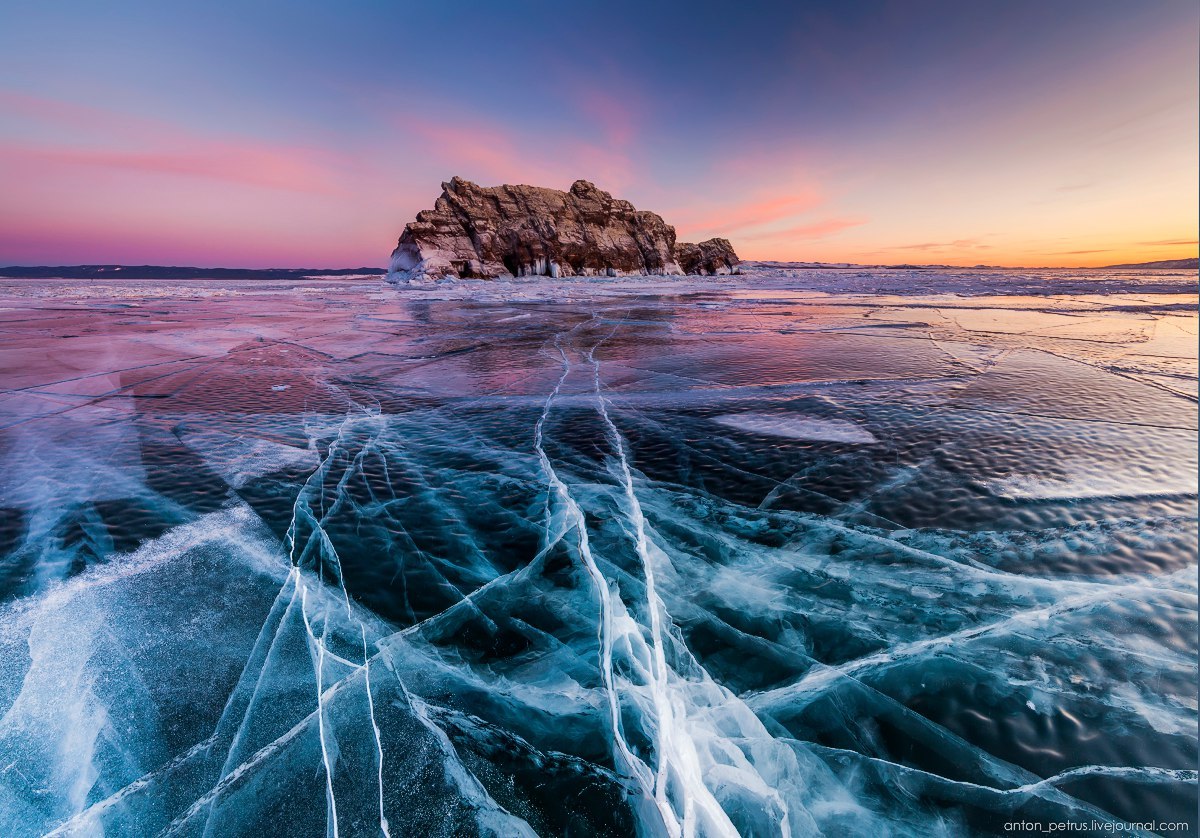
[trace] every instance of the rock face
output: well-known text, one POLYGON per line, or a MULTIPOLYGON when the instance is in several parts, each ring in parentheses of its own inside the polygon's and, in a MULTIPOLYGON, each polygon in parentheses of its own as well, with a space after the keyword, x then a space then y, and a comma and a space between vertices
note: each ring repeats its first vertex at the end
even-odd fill
POLYGON ((714 238, 696 244, 681 243, 676 246, 676 259, 685 273, 713 275, 736 273, 739 260, 729 241, 723 238, 714 238))
POLYGON ((653 212, 636 210, 628 201, 617 199, 585 180, 576 181, 568 192, 522 185, 483 187, 454 176, 447 184, 432 210, 423 210, 406 226, 392 255, 388 279, 491 278, 510 276, 544 275, 553 277, 637 274, 735 273, 738 260, 728 240, 714 239, 698 244, 677 244, 674 228, 653 212))

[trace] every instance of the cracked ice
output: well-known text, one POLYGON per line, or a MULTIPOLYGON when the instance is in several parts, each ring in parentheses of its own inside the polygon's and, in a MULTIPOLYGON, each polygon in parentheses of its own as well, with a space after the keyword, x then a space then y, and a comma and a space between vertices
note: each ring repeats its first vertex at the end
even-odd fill
POLYGON ((1190 276, 1011 277, 885 272, 848 276, 765 268, 731 280, 473 283, 393 289, 368 282, 102 282, 88 288, 13 280, 0 288, 8 356, 0 403, 0 831, 5 835, 623 836, 996 835, 1012 820, 1100 822, 1119 835, 1128 821, 1196 821, 1196 306, 1190 276))

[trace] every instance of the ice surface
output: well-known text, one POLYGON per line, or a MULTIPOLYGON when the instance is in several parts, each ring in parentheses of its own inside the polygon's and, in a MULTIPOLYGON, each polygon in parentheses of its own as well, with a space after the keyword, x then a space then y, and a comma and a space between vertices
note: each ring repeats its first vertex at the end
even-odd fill
POLYGON ((0 835, 627 836, 1000 835, 1009 820, 1099 822, 1106 834, 1141 834, 1125 821, 1196 821, 1196 302, 1193 276, 1164 273, 817 271, 762 265, 744 277, 430 284, 396 289, 368 280, 263 282, 7 281, 0 286, 6 364, 0 430, 0 835))
POLYGON ((1101 471, 1090 472, 1082 471, 1059 478, 1043 478, 1031 475, 1015 475, 990 481, 988 489, 1006 498, 1020 500, 1043 499, 1071 499, 1141 497, 1161 495, 1194 495, 1197 491, 1196 475, 1178 475, 1178 479, 1164 482, 1159 476, 1149 475, 1142 479, 1132 478, 1128 475, 1114 475, 1101 471))
POLYGON ((732 428, 770 436, 777 436, 800 440, 869 444, 877 441, 873 435, 849 421, 806 416, 780 415, 748 412, 715 417, 714 421, 732 428))

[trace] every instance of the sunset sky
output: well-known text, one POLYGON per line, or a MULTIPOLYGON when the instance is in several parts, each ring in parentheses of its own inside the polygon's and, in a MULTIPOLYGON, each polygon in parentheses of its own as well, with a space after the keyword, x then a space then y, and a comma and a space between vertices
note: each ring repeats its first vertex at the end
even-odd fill
POLYGON ((726 235, 743 258, 860 262, 1086 266, 1197 255, 1199 5, 1193 0, 1101 0, 712 3, 588 2, 156 3, 7 3, 0 37, 0 264, 144 263, 213 266, 383 266, 404 223, 438 196, 441 182, 456 174, 486 185, 510 182, 565 188, 581 177, 664 216, 686 240, 726 235))

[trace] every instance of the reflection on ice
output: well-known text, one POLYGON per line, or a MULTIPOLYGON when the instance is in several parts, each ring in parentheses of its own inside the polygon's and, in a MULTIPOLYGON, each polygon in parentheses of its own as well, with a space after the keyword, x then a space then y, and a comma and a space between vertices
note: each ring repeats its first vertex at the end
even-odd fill
POLYGON ((1195 328, 1195 314, 1107 297, 971 297, 971 315, 952 297, 814 293, 776 281, 772 288, 672 287, 634 297, 625 283, 573 288, 578 303, 544 302, 542 286, 495 283, 490 302, 437 301, 457 289, 386 290, 354 284, 154 285, 137 311, 111 308, 112 287, 47 303, 34 286, 9 287, 9 329, 27 362, 1 399, 0 538, 0 831, 8 835, 994 835, 1010 820, 1103 822, 1111 834, 1138 834, 1122 821, 1196 820, 1195 400, 1170 377, 1195 370, 1195 349, 1171 338, 1195 328), (103 354, 69 347, 86 330, 108 334, 103 354))

